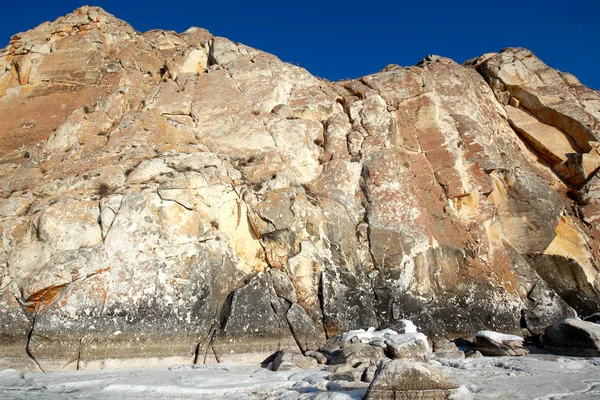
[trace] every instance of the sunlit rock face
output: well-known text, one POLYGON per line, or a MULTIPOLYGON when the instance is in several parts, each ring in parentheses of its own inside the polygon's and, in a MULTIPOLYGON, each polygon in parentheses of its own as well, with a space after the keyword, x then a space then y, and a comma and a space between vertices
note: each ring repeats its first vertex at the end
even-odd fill
POLYGON ((344 330, 372 327, 397 329, 401 319, 411 319, 427 334, 472 333, 482 329, 541 332, 545 326, 577 313, 590 313, 600 308, 597 219, 600 215, 596 170, 600 164, 600 96, 570 75, 553 70, 525 49, 508 49, 460 64, 434 55, 411 67, 389 66, 381 72, 355 80, 330 83, 276 57, 192 27, 182 34, 166 31, 140 33, 97 7, 84 7, 56 21, 14 36, 0 55, 0 336, 0 352, 8 364, 51 369, 100 368, 140 362, 215 362, 257 358, 281 349, 313 350, 344 330))

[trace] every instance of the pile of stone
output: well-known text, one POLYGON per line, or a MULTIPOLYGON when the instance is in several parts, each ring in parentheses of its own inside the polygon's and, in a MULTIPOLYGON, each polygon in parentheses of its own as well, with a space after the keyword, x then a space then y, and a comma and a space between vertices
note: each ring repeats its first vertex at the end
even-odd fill
MULTIPOLYGON (((458 387, 453 379, 442 372, 429 360, 452 359, 462 359, 466 357, 501 356, 525 356, 531 352, 525 347, 525 340, 520 336, 484 330, 475 333, 472 341, 463 339, 451 341, 441 337, 430 339, 418 330, 411 321, 402 320, 404 327, 398 332, 390 329, 378 330, 353 330, 334 337, 318 350, 304 353, 285 351, 277 352, 263 362, 263 366, 274 371, 317 368, 320 364, 330 374, 327 379, 332 382, 369 386, 365 399, 447 399, 458 387)), ((559 354, 581 356, 600 356, 600 325, 586 320, 567 319, 562 322, 548 326, 537 344, 546 350, 559 354)))
MULTIPOLYGON (((445 399, 458 387, 451 378, 429 363, 433 351, 425 334, 418 332, 412 321, 404 320, 404 328, 399 332, 389 329, 377 331, 373 328, 366 330, 353 330, 337 336, 329 341, 317 351, 307 352, 305 356, 287 351, 276 353, 264 361, 264 366, 275 371, 312 368, 320 364, 326 365, 324 369, 330 373, 328 380, 335 381, 371 383, 365 398, 371 399, 394 398, 402 392, 402 398, 445 399)), ((451 342, 446 341, 443 354, 463 353, 451 342)))

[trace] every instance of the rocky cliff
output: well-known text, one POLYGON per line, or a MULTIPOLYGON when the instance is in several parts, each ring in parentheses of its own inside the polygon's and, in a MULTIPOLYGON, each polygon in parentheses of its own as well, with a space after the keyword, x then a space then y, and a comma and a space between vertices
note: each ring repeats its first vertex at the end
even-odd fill
POLYGON ((270 55, 193 27, 182 33, 152 31, 142 34, 99 8, 83 7, 64 17, 15 36, 0 53, 0 355, 5 366, 34 361, 44 369, 109 367, 132 359, 198 362, 227 361, 287 348, 315 349, 329 337, 352 328, 397 328, 400 319, 410 319, 429 335, 469 333, 482 329, 534 332, 575 313, 585 314, 600 310, 599 232, 595 224, 600 215, 600 182, 594 173, 600 165, 600 94, 581 85, 574 76, 553 70, 526 49, 510 48, 459 64, 445 57, 429 56, 414 67, 389 66, 377 73, 351 81, 327 82, 270 55))

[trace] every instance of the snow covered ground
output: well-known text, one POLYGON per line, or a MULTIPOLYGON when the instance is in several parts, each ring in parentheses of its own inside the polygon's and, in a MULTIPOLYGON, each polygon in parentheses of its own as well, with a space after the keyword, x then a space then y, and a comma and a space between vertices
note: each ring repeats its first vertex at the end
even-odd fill
MULTIPOLYGON (((367 383, 331 382, 326 380, 327 372, 318 369, 305 371, 273 372, 256 365, 219 364, 215 365, 186 365, 157 369, 79 371, 43 373, 8 370, 0 371, 0 399, 125 399, 132 400, 145 399, 308 399, 360 399, 366 391, 367 383)), ((461 387, 455 399, 537 399, 541 400, 562 399, 600 399, 600 358, 586 358, 558 357, 544 354, 521 357, 489 357, 476 359, 431 361, 456 378, 461 387)))

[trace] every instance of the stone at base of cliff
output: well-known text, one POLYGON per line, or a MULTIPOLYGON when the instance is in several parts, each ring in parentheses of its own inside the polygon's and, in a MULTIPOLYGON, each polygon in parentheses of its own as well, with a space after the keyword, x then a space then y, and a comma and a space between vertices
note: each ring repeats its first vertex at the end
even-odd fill
POLYGON ((596 357, 600 356, 600 325, 590 322, 573 319, 566 319, 565 321, 548 326, 542 338, 544 349, 559 354, 577 356, 587 356, 596 357))
POLYGON ((272 371, 287 371, 301 369, 310 369, 314 368, 318 366, 317 360, 311 357, 307 357, 297 352, 287 351, 279 351, 276 355, 272 363, 272 371))
POLYGON ((487 356, 520 356, 529 354, 529 351, 523 347, 523 338, 515 335, 509 335, 491 331, 480 331, 475 334, 475 348, 483 354, 487 356))
POLYGON ((449 397, 458 386, 452 379, 436 368, 430 365, 423 363, 400 360, 395 360, 387 363, 382 362, 379 366, 374 378, 364 398, 367 400, 392 399, 400 399, 437 400, 448 399, 449 397))

